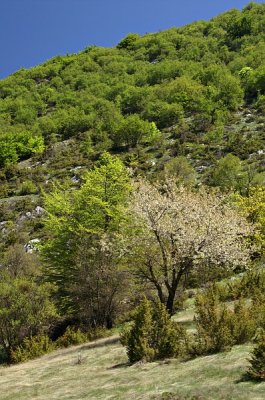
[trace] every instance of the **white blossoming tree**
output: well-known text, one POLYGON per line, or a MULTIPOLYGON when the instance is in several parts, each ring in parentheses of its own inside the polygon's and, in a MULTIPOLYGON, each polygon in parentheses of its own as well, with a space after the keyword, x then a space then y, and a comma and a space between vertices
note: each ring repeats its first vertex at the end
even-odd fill
POLYGON ((165 304, 169 312, 173 314, 176 292, 184 275, 202 264, 230 268, 247 265, 249 258, 249 250, 245 238, 249 235, 250 227, 244 218, 238 214, 236 210, 226 202, 224 196, 203 190, 195 191, 182 187, 177 187, 174 182, 169 180, 165 182, 164 186, 153 185, 144 180, 140 180, 136 185, 131 207, 131 211, 134 217, 128 247, 131 270, 140 279, 151 284, 156 291, 161 302, 165 304))

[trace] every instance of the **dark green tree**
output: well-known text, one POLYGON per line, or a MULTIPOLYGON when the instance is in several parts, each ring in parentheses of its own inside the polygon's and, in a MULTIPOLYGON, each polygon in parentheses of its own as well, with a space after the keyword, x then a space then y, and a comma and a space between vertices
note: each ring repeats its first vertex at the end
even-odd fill
POLYGON ((256 341, 256 345, 253 350, 252 355, 252 357, 250 361, 251 366, 248 371, 248 375, 254 380, 265 381, 265 330, 260 330, 257 337, 256 341))
POLYGON ((185 337, 184 331, 175 323, 170 318, 170 316, 163 304, 159 303, 153 303, 144 297, 144 298, 133 314, 132 325, 123 332, 121 336, 122 345, 126 346, 129 361, 132 363, 143 360, 150 361, 176 356, 181 353, 183 341, 185 337))

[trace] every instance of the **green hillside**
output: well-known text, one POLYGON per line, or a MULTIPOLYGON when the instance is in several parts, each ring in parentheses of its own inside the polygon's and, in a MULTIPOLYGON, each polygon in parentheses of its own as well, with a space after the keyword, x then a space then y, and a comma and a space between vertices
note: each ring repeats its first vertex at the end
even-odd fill
MULTIPOLYGON (((149 175, 157 176, 172 159, 178 157, 177 168, 183 180, 191 175, 193 179, 213 185, 225 185, 214 171, 217 161, 229 154, 239 157, 224 162, 224 167, 232 168, 234 173, 229 184, 244 193, 250 185, 264 184, 265 60, 264 26, 265 22, 265 5, 251 3, 242 11, 232 10, 209 21, 199 21, 183 27, 145 35, 129 34, 114 48, 90 47, 77 54, 56 57, 39 66, 27 70, 23 69, 0 82, 0 175, 1 183, 0 194, 2 198, 40 194, 40 188, 50 190, 50 184, 56 179, 70 178, 76 186, 84 169, 91 167, 100 154, 106 150, 119 155, 127 166, 131 167, 136 174, 142 171, 149 175)), ((3 202, 2 221, 11 220, 3 202)), ((32 210, 32 204, 24 197, 21 201, 28 210, 32 210)))
POLYGON ((2 399, 29 398, 99 398, 193 399, 261 399, 264 384, 245 380, 250 350, 256 341, 255 369, 250 379, 264 380, 264 364, 265 296, 264 254, 265 246, 265 4, 251 3, 241 11, 233 9, 208 21, 197 21, 183 27, 142 35, 130 33, 113 48, 91 46, 77 54, 58 56, 32 69, 22 69, 0 82, 0 364, 18 363, 57 350, 41 359, 7 369, 2 367, 0 381, 9 392, 0 394, 2 399), (111 328, 123 331, 121 341, 127 350, 128 359, 118 342, 107 347, 84 347, 76 364, 76 349, 62 351, 58 349, 108 335, 111 328), (99 380, 92 389, 88 377, 96 378, 90 366, 95 366, 99 380), (37 372, 33 384, 27 382, 36 366, 37 372))
POLYGON ((1 82, 0 88, 1 144, 1 168, 27 158, 34 153, 41 153, 57 142, 74 138, 82 149, 82 155, 93 158, 104 149, 123 153, 138 146, 142 148, 151 143, 155 134, 150 123, 154 122, 162 134, 160 140, 171 138, 170 145, 171 155, 181 154, 196 157, 198 152, 203 151, 203 159, 211 160, 230 152, 245 160, 250 154, 262 149, 264 139, 259 127, 252 123, 247 131, 240 125, 235 129, 224 129, 235 119, 246 121, 241 116, 242 106, 247 115, 247 121, 261 123, 264 110, 264 6, 252 3, 242 11, 232 10, 209 21, 199 21, 181 28, 174 28, 158 33, 143 35, 129 34, 114 48, 90 47, 77 54, 56 57, 39 66, 26 70, 22 69, 1 82))

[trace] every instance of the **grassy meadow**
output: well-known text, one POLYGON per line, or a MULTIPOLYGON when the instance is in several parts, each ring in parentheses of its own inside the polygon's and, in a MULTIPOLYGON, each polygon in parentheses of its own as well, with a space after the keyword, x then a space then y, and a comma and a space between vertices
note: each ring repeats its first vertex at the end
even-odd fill
POLYGON ((199 358, 184 362, 174 359, 144 364, 128 365, 125 349, 120 344, 117 335, 113 337, 66 349, 56 351, 33 361, 9 367, 2 367, 0 374, 0 400, 67 400, 74 399, 78 400, 107 399, 119 400, 126 399, 161 399, 193 399, 260 400, 264 399, 265 383, 254 383, 244 379, 244 373, 248 364, 249 353, 251 349, 251 345, 236 346, 229 352, 199 358))

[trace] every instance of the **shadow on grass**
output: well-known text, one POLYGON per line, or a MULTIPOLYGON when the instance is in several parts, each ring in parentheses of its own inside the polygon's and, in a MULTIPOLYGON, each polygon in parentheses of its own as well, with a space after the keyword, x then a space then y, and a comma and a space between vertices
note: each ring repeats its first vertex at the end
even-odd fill
POLYGON ((116 344, 120 342, 120 337, 118 336, 114 336, 116 337, 105 338, 94 341, 90 343, 86 343, 86 344, 73 347, 72 347, 68 349, 63 349, 65 348, 60 349, 61 353, 57 353, 49 356, 49 359, 52 360, 62 356, 63 355, 70 355, 77 352, 82 352, 80 351, 86 350, 104 347, 110 345, 116 344))
POLYGON ((238 384, 246 382, 252 383, 253 385, 257 385, 261 383, 262 383, 262 381, 257 379, 252 378, 248 373, 244 373, 239 379, 234 382, 237 384, 238 384))
POLYGON ((186 397, 188 396, 178 395, 177 393, 165 392, 160 395, 155 395, 155 396, 150 398, 150 400, 206 400, 206 398, 201 395, 193 395, 186 397))
POLYGON ((112 366, 108 368, 109 370, 116 369, 120 369, 128 367, 132 365, 133 364, 131 364, 128 362, 123 362, 125 363, 120 363, 112 366))

